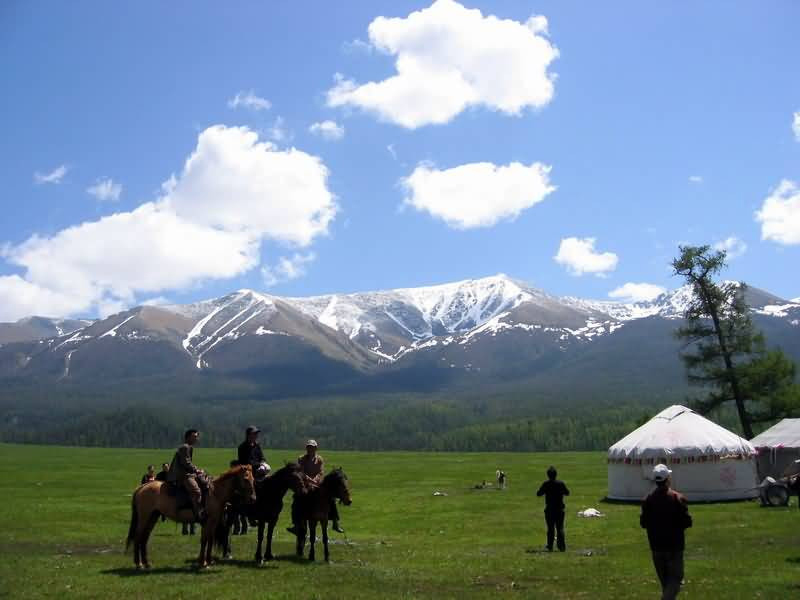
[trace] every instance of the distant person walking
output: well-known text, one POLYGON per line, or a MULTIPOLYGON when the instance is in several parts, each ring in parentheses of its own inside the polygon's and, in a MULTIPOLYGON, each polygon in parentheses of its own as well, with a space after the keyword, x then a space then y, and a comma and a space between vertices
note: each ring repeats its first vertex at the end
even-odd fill
POLYGON ((140 484, 143 485, 152 481, 156 480, 154 465, 150 464, 152 465, 148 465, 146 473, 142 476, 140 484))
POLYGON ((672 472, 666 465, 659 464, 654 467, 652 475, 657 487, 643 500, 640 521, 641 527, 647 530, 649 544, 651 549, 654 566, 662 587, 662 600, 672 600, 676 598, 680 590, 684 574, 684 564, 685 530, 693 525, 688 510, 688 503, 686 497, 671 488, 670 476, 672 472))
POLYGON ((566 548, 564 531, 565 513, 564 496, 568 496, 570 492, 564 482, 556 479, 558 471, 551 465, 547 471, 547 480, 542 484, 537 492, 538 497, 545 496, 545 519, 547 527, 547 550, 552 552, 554 540, 556 537, 558 550, 563 552, 566 548))

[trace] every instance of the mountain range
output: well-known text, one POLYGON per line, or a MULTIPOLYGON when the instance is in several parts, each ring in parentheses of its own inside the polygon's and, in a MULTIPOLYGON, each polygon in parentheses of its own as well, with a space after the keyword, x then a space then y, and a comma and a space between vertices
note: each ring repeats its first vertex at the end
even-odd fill
MULTIPOLYGON (((443 384, 508 379, 555 373, 605 354, 608 369, 621 362, 617 353, 633 349, 654 364, 678 365, 672 343, 668 354, 658 354, 691 296, 687 286, 667 293, 647 302, 625 303, 557 297, 503 275, 428 287, 286 299, 244 289, 218 298, 186 305, 141 306, 95 321, 31 317, 12 324, 0 323, 0 377, 49 381, 95 382, 175 374, 222 375, 263 382, 266 388, 278 387, 281 394, 292 394, 292 379, 305 391, 322 391, 328 387, 370 387, 370 381, 385 390, 385 379, 400 389, 418 389, 415 379, 422 372, 443 384)), ((768 341, 797 356, 800 327, 800 302, 785 300, 750 286, 745 297, 759 326, 768 333, 768 341)))

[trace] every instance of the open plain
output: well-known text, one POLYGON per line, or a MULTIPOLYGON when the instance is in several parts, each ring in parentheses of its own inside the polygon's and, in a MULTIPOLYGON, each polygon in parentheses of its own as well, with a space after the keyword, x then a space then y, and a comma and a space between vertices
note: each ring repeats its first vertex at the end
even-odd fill
MULTIPOLYGON (((233 538, 234 560, 220 562, 204 572, 192 567, 199 547, 199 537, 182 536, 174 523, 158 523, 150 542, 154 567, 150 572, 135 572, 130 555, 123 552, 130 515, 130 496, 147 464, 169 461, 173 451, 0 445, 0 598, 217 598, 484 598, 656 598, 659 592, 644 533, 638 525, 639 506, 602 502, 606 487, 605 453, 366 453, 321 451, 328 467, 341 465, 350 479, 354 504, 340 508, 347 536, 332 533, 331 564, 295 559, 292 537, 284 531, 289 522, 289 494, 276 534, 276 560, 260 568, 252 563, 256 532, 233 538), (543 502, 534 494, 551 463, 572 491, 567 503, 567 552, 544 553, 543 502), (498 467, 509 473, 508 489, 474 488, 485 479, 491 484, 498 467), (578 510, 595 507, 607 516, 593 519, 577 518, 578 510)), ((800 515, 794 498, 789 508, 760 508, 758 501, 691 505, 694 527, 687 532, 686 581, 681 597, 703 599, 800 598, 800 515)), ((232 457, 232 450, 197 448, 196 463, 214 473, 220 473, 232 457)), ((275 466, 298 455, 294 450, 267 450, 267 459, 275 466)))

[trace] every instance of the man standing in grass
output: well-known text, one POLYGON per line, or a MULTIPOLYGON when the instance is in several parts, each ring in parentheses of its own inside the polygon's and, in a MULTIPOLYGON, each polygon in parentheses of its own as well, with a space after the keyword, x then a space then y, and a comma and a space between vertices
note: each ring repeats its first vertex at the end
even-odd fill
POLYGON ((670 471, 666 465, 659 464, 654 467, 652 475, 657 487, 643 500, 640 521, 641 527, 646 529, 656 571, 662 587, 662 600, 674 600, 679 593, 684 573, 684 562, 683 555, 685 544, 684 530, 692 526, 692 520, 688 510, 687 497, 670 488, 670 471))
POLYGON ((564 531, 565 512, 564 497, 569 495, 569 491, 564 482, 556 479, 558 471, 551 465, 547 471, 548 480, 543 483, 537 492, 538 497, 545 496, 545 519, 547 527, 547 550, 552 552, 554 539, 557 533, 557 548, 562 552, 566 550, 564 531))

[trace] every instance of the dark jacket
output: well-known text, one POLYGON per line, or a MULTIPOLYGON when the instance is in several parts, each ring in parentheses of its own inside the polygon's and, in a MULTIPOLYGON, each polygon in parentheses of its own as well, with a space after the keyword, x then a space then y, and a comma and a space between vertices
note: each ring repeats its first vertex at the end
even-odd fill
POLYGON ((569 491, 565 484, 559 480, 547 480, 542 484, 537 492, 537 496, 545 496, 545 510, 549 512, 560 512, 564 510, 565 506, 562 498, 569 495, 569 491))
POLYGON ((170 466, 167 478, 169 482, 175 482, 182 484, 188 476, 197 474, 199 470, 192 462, 193 454, 193 447, 186 442, 177 449, 170 466))
POLYGON ((155 477, 156 480, 164 482, 167 481, 169 471, 164 471, 162 470, 157 473, 155 477))
POLYGON ((666 552, 683 551, 685 546, 684 530, 692 526, 692 520, 689 514, 687 499, 681 494, 665 486, 659 486, 643 500, 640 521, 641 527, 646 529, 651 550, 666 552))
POLYGON ((246 440, 238 446, 238 464, 243 465, 251 465, 254 469, 262 462, 266 462, 263 452, 258 442, 252 445, 246 440))

